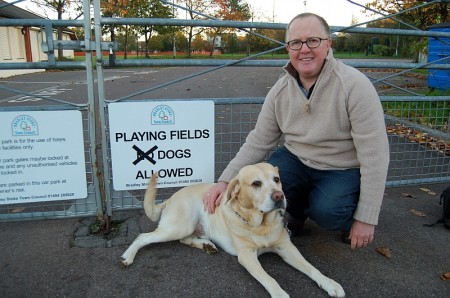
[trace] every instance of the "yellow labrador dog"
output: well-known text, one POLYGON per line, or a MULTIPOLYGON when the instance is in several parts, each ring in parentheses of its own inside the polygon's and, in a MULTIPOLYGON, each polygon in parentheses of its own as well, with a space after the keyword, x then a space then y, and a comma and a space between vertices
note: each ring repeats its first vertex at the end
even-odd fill
POLYGON ((153 221, 159 221, 158 227, 153 232, 140 234, 122 256, 122 264, 126 266, 131 265, 139 249, 151 243, 179 240, 183 243, 203 250, 207 252, 218 252, 216 244, 228 253, 237 256, 240 264, 257 280, 262 284, 272 297, 289 297, 273 278, 266 273, 258 260, 259 255, 268 252, 272 252, 281 256, 284 261, 308 276, 331 296, 336 297, 344 297, 345 293, 341 286, 333 280, 325 276, 308 262, 304 258, 290 240, 289 233, 285 226, 284 217, 286 203, 277 169, 266 162, 242 168, 236 177, 230 182, 222 200, 213 215, 204 210, 203 197, 213 185, 209 184, 198 184, 186 187, 178 191, 169 199, 155 206, 156 188, 156 176, 151 177, 143 204, 146 215, 153 221))

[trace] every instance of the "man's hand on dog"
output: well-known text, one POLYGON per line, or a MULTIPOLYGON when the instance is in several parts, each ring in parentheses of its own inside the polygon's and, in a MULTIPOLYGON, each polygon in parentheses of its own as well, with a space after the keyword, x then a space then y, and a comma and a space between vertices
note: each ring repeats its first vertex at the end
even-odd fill
POLYGON ((211 214, 214 213, 215 209, 220 203, 224 194, 226 189, 227 189, 228 183, 224 182, 218 182, 215 186, 210 189, 208 193, 205 194, 203 198, 204 208, 207 211, 211 214))

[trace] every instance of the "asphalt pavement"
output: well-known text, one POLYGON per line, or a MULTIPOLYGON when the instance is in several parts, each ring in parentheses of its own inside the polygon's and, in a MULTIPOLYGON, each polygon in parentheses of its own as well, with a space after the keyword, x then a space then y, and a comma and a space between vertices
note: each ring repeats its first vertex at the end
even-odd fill
MULTIPOLYGON (((106 99, 116 101, 124 98, 133 100, 146 99, 181 99, 204 98, 234 98, 265 97, 271 87, 284 72, 280 67, 245 67, 233 66, 211 71, 212 67, 187 67, 104 69, 104 91, 106 99), (136 96, 129 97, 132 93, 136 96)), ((49 97, 78 104, 87 103, 87 94, 88 90, 85 71, 80 70, 66 71, 55 71, 31 74, 0 79, 0 85, 18 91, 19 94, 0 88, 0 107, 9 106, 54 104, 55 103, 44 99, 49 97)), ((418 91, 426 86, 426 79, 405 75, 390 78, 375 84, 380 95, 385 95, 388 91, 392 94, 401 90, 396 88, 406 88, 411 91, 418 91)), ((392 71, 380 69, 375 72, 364 70, 371 79, 380 79, 392 75, 392 71)))
MULTIPOLYGON (((139 210, 114 213, 113 221, 121 224, 115 235, 95 234, 96 218, 86 218, 0 223, 0 297, 215 297, 269 297, 263 287, 238 263, 237 258, 229 255, 223 251, 211 255, 177 242, 160 243, 147 246, 139 251, 133 265, 123 269, 119 264, 120 256, 139 233, 152 231, 156 226, 139 210)), ((323 273, 341 284, 349 297, 450 297, 450 281, 441 279, 441 275, 450 271, 450 231, 439 225, 428 227, 423 225, 434 222, 442 216, 442 207, 439 203, 439 195, 446 185, 437 184, 387 189, 374 242, 364 249, 351 250, 349 245, 340 242, 338 232, 323 230, 311 222, 307 222, 312 232, 310 236, 295 237, 291 240, 304 256, 323 273), (376 251, 381 248, 390 252, 390 258, 376 251)), ((326 293, 307 277, 289 266, 273 253, 260 256, 263 267, 293 297, 327 297, 326 293)))

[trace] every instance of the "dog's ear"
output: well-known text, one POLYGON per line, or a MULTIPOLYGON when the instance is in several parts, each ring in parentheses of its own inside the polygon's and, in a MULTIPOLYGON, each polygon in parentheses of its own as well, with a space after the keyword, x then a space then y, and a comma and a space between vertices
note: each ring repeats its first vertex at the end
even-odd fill
POLYGON ((225 200, 225 204, 226 203, 232 199, 234 199, 238 193, 240 189, 240 186, 239 181, 237 178, 233 178, 228 185, 226 192, 225 200))

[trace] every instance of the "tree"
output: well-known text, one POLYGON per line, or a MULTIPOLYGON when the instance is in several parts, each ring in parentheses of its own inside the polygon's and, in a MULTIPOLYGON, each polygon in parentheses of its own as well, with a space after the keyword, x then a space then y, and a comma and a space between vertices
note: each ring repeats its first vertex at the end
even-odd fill
POLYGON ((180 51, 187 51, 188 47, 189 47, 187 38, 186 37, 181 31, 177 31, 175 34, 175 40, 177 47, 180 51))
MULTIPOLYGON (((105 17, 111 17, 109 18, 118 17, 122 17, 126 14, 127 10, 128 0, 101 0, 101 5, 102 15, 105 17)), ((110 25, 109 29, 110 33, 110 39, 111 41, 115 41, 115 25, 110 25)), ((113 53, 113 60, 115 60, 115 53, 113 53)))
POLYGON ((233 54, 239 52, 239 41, 238 37, 236 33, 224 33, 222 37, 222 46, 224 50, 225 53, 229 53, 233 54))
MULTIPOLYGON (((210 6, 209 0, 178 0, 177 3, 184 4, 186 7, 186 16, 193 20, 198 20, 207 19, 207 17, 201 15, 196 13, 197 12, 203 14, 207 14, 208 10, 210 6)), ((202 34, 205 28, 196 28, 192 26, 186 27, 186 31, 188 38, 187 56, 191 58, 191 47, 194 36, 202 34)))
POLYGON ((201 35, 196 35, 193 40, 191 45, 191 49, 194 51, 200 51, 205 49, 206 42, 202 37, 201 35))
MULTIPOLYGON (((142 0, 136 1, 137 0, 131 2, 127 14, 133 17, 142 18, 172 18, 173 16, 171 7, 164 5, 161 1, 157 0, 142 0)), ((149 57, 149 44, 153 34, 155 32, 159 34, 173 33, 174 29, 169 26, 163 26, 148 25, 144 26, 138 27, 136 29, 140 36, 144 36, 145 52, 145 57, 149 57)))
MULTIPOLYGON (((135 0, 131 1, 125 0, 102 0, 102 10, 103 16, 112 18, 116 17, 137 18, 168 18, 172 17, 172 13, 171 8, 166 5, 162 4, 162 2, 158 0, 135 0)), ((128 38, 131 34, 144 36, 144 44, 145 56, 149 58, 149 53, 148 51, 149 45, 153 32, 157 32, 162 34, 173 31, 170 27, 166 26, 129 26, 119 27, 119 30, 124 31, 125 53, 125 58, 126 58, 128 38)), ((111 41, 115 41, 115 26, 111 24, 110 31, 111 41)))
MULTIPOLYGON (((137 26, 133 25, 132 26, 127 25, 120 27, 119 26, 118 30, 123 33, 124 37, 122 41, 123 43, 124 59, 128 59, 128 51, 133 39, 130 39, 130 35, 136 36, 136 40, 139 38, 138 33, 137 26)), ((128 2, 128 8, 124 12, 123 17, 128 18, 139 17, 139 8, 142 6, 147 7, 147 0, 136 0, 128 2)), ((139 42, 136 42, 136 50, 138 53, 138 46, 139 42)))
MULTIPOLYGON (((285 30, 263 29, 255 29, 257 30, 253 31, 261 36, 256 36, 252 37, 251 50, 250 52, 255 51, 267 51, 273 48, 275 43, 271 40, 276 40, 282 43, 284 43, 285 37, 285 30)), ((286 52, 283 48, 282 53, 286 52)), ((277 48, 280 44, 276 44, 277 48)))
MULTIPOLYGON (((33 0, 31 1, 39 6, 43 6, 48 8, 57 12, 57 18, 58 20, 62 20, 63 14, 67 12, 72 2, 76 2, 77 1, 63 0, 33 0)), ((57 31, 57 36, 58 40, 62 40, 63 34, 63 28, 58 26, 57 31)), ((63 58, 63 49, 59 47, 58 48, 58 58, 63 58)))
MULTIPOLYGON (((241 0, 211 0, 213 9, 213 16, 217 19, 223 20, 246 21, 251 18, 249 5, 241 0)), ((208 35, 212 38, 210 57, 213 54, 215 41, 218 35, 225 32, 232 32, 237 29, 228 29, 219 27, 217 28, 212 28, 208 31, 208 35)))
MULTIPOLYGON (((371 38, 368 34, 352 33, 340 32, 333 35, 333 49, 337 52, 349 52, 351 56, 352 52, 365 52, 368 56, 368 46, 370 43, 370 38, 371 38)), ((358 19, 352 15, 351 25, 355 25, 359 23, 358 19)), ((370 27, 373 23, 372 23, 367 26, 370 27)), ((379 26, 374 25, 375 28, 379 26)))
POLYGON ((126 51, 131 49, 132 50, 137 50, 137 46, 138 46, 137 42, 137 38, 131 38, 127 37, 125 32, 118 32, 116 35, 116 40, 118 43, 117 51, 124 51, 124 56, 126 52, 126 51))
MULTIPOLYGON (((418 28, 425 31, 430 25, 448 21, 449 15, 448 3, 442 2, 430 4, 425 6, 414 9, 411 8, 420 6, 429 1, 399 0, 380 0, 371 2, 366 5, 370 8, 390 15, 400 13, 394 17, 399 21, 391 19, 386 19, 368 24, 368 27, 372 27, 398 29, 405 29, 418 28)), ((416 55, 416 59, 418 54, 417 48, 422 47, 426 39, 417 37, 405 36, 396 36, 394 40, 390 40, 394 37, 384 38, 384 47, 395 44, 395 49, 389 49, 397 55, 407 56, 416 55)))
MULTIPOLYGON (((399 15, 395 17, 407 23, 412 24, 419 29, 426 30, 428 26, 439 23, 448 21, 449 14, 448 3, 441 1, 443 2, 436 3, 399 14, 399 15)), ((406 10, 422 4, 429 1, 403 0, 378 0, 367 3, 366 6, 375 10, 388 14, 395 14, 406 10)), ((370 14, 376 15, 374 12, 370 14)))
POLYGON ((150 42, 154 51, 163 51, 165 50, 164 45, 164 35, 155 35, 150 38, 150 42))

